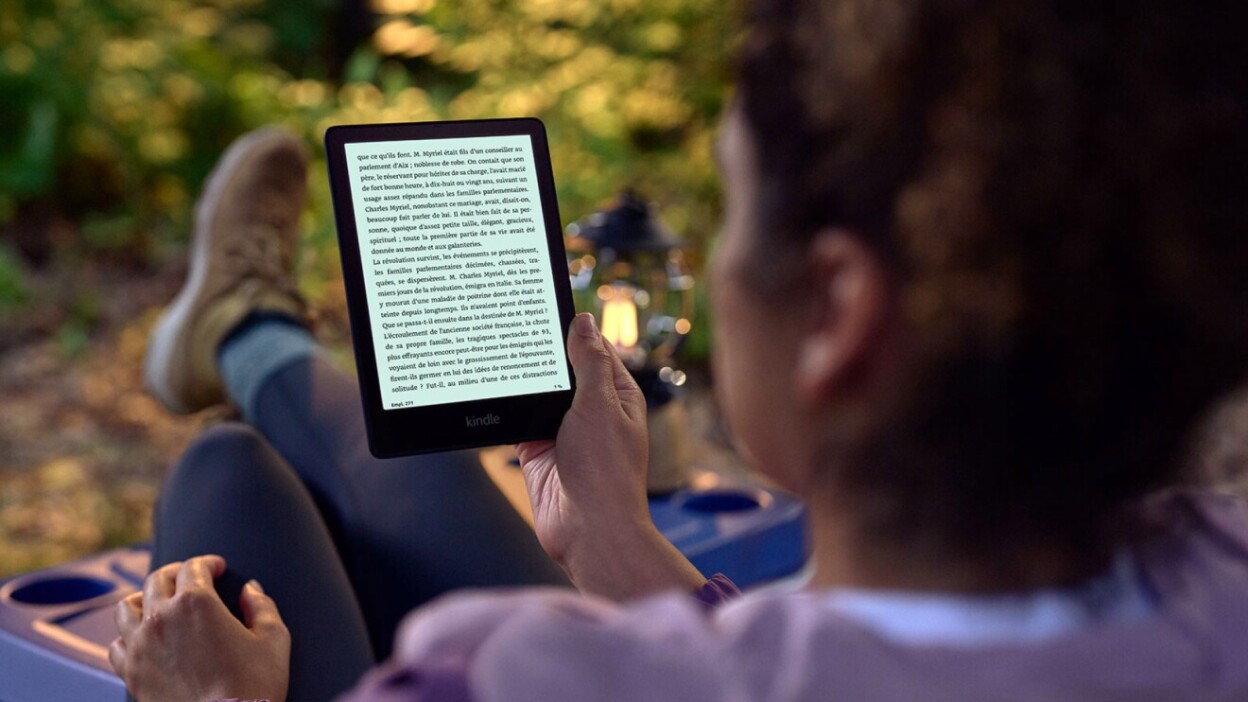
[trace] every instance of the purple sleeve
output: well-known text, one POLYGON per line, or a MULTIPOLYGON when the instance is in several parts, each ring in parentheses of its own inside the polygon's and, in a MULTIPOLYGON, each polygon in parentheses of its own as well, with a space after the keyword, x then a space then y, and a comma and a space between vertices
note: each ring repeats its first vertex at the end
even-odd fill
POLYGON ((709 609, 713 609, 727 602, 740 597, 742 593, 732 581, 722 574, 716 574, 705 583, 699 590, 694 593, 694 598, 709 609))

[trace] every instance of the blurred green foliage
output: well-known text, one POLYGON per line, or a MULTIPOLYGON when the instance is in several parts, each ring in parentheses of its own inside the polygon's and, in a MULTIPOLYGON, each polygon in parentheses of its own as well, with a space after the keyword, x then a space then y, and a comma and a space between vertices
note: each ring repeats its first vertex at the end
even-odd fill
POLYGON ((0 247, 0 312, 4 312, 17 307, 26 301, 28 293, 25 277, 20 263, 14 255, 0 247))
MULTIPOLYGON (((0 237, 13 239, 25 220, 49 212, 72 225, 72 240, 56 242, 50 256, 77 259, 106 251, 144 262, 186 237, 194 195, 212 163, 231 140, 248 129, 278 121, 318 146, 325 127, 339 123, 533 115, 547 122, 564 222, 592 212, 626 186, 656 201, 664 218, 692 243, 695 263, 717 218, 719 192, 711 155, 714 125, 727 96, 732 6, 719 0, 360 0, 355 4, 323 0, 6 0, 0 5, 0 128, 0 237)), ((323 163, 317 162, 312 185, 307 275, 332 278, 337 260, 323 163)), ((9 254, 0 254, 0 299, 21 301, 21 274, 9 254)))
POLYGON ((376 33, 375 44, 385 54, 421 55, 442 74, 461 77, 458 82, 434 83, 427 94, 434 110, 450 117, 529 114, 543 118, 552 134, 552 153, 565 217, 580 217, 627 184, 657 201, 664 216, 677 231, 688 232, 698 244, 715 217, 718 193, 711 148, 714 126, 725 99, 729 70, 726 55, 731 44, 729 8, 733 5, 721 0, 467 0, 437 4, 429 0, 385 0, 378 5, 393 11, 376 33))

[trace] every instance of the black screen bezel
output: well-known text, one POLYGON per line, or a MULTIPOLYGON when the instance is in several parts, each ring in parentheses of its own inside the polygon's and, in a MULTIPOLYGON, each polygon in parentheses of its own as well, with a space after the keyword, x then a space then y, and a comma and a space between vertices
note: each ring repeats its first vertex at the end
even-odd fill
POLYGON ((545 127, 536 117, 505 119, 331 126, 325 133, 327 162, 354 348, 371 453, 380 458, 554 438, 575 391, 575 379, 566 354, 566 340, 574 309, 545 127), (382 407, 377 359, 365 289, 355 211, 346 162, 345 145, 349 143, 518 135, 530 136, 549 254, 549 273, 553 278, 555 294, 565 345, 564 358, 568 370, 569 390, 389 410, 382 407), (469 427, 465 417, 491 415, 501 418, 498 424, 469 427))

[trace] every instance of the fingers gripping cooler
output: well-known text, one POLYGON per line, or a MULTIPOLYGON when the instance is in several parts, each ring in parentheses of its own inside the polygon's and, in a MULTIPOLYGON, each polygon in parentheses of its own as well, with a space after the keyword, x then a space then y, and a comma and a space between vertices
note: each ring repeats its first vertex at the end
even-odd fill
POLYGON ((125 698, 125 687, 109 665, 107 647, 116 635, 113 613, 116 602, 140 589, 149 565, 149 552, 143 546, 105 552, 80 561, 21 576, 0 583, 0 702, 122 702, 125 698))

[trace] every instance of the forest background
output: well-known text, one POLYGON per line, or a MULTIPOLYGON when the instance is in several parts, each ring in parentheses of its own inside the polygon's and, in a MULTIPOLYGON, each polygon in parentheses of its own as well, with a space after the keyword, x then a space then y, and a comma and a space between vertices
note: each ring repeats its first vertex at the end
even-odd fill
MULTIPOLYGON (((306 140, 315 156, 300 264, 300 286, 317 312, 317 334, 349 362, 341 279, 320 139, 331 124, 533 115, 546 122, 564 224, 604 207, 619 190, 632 187, 656 205, 664 220, 686 240, 697 272, 719 215, 720 195, 711 149, 716 121, 729 94, 733 33, 732 4, 714 0, 16 0, 0 3, 0 446, 0 577, 56 563, 103 548, 144 540, 160 479, 187 442, 222 409, 185 418, 169 415, 142 390, 139 372, 147 331, 186 273, 185 251, 195 196, 212 164, 235 136, 265 124, 279 124, 306 140)), ((702 311, 688 347, 691 364, 706 359, 708 320, 702 311)))

